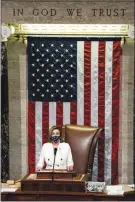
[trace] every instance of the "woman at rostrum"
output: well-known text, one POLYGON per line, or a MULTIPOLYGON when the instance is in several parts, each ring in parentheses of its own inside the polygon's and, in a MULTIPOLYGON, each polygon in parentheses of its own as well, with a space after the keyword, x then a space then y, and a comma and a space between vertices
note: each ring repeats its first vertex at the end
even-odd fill
POLYGON ((49 140, 50 142, 44 144, 42 147, 40 155, 39 162, 38 162, 36 170, 39 171, 44 167, 44 163, 46 165, 46 169, 65 169, 69 171, 72 171, 73 169, 73 165, 74 165, 72 157, 71 149, 68 143, 61 142, 61 131, 59 127, 55 126, 53 126, 50 131, 49 138, 49 140), (54 161, 54 155, 55 157, 55 164, 54 161))

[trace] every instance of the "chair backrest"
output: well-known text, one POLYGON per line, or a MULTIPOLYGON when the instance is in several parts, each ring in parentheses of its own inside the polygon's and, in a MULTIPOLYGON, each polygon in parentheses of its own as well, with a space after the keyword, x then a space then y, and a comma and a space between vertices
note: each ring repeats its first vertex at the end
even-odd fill
POLYGON ((92 170, 94 158, 95 151, 98 139, 100 134, 102 133, 103 129, 98 127, 93 127, 78 125, 66 124, 66 125, 62 127, 62 135, 65 142, 69 143, 69 144, 71 148, 74 164, 74 167, 78 174, 79 173, 90 174, 90 178, 92 175, 92 170))

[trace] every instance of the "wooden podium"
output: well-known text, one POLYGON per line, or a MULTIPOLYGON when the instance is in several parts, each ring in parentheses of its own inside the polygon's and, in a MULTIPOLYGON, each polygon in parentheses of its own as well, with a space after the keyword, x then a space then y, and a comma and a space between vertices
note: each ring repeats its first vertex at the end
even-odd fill
POLYGON ((87 193, 85 189, 85 182, 89 180, 89 175, 87 174, 77 174, 74 178, 74 172, 54 171, 56 172, 46 171, 42 171, 40 172, 26 175, 21 181, 21 187, 19 188, 14 192, 3 192, 1 196, 2 201, 117 201, 135 201, 135 193, 132 188, 127 187, 124 192, 124 195, 120 196, 121 195, 107 195, 107 193, 101 193, 89 192, 87 193), (66 178, 63 176, 66 175, 66 178), (52 177, 53 175, 53 179, 52 181, 52 177))
POLYGON ((75 172, 68 172, 65 170, 56 170, 53 172, 50 170, 42 170, 42 171, 32 174, 26 176, 22 179, 21 184, 21 189, 24 191, 60 191, 69 192, 67 191, 74 192, 78 191, 81 192, 85 192, 85 181, 88 181, 89 175, 87 174, 78 174, 75 172))
POLYGON ((74 171, 68 172, 67 170, 63 170, 59 169, 58 171, 58 169, 53 171, 54 170, 47 169, 46 170, 42 170, 37 172, 37 179, 53 179, 51 180, 58 179, 67 179, 72 180, 73 178, 73 177, 77 176, 77 173, 74 171))

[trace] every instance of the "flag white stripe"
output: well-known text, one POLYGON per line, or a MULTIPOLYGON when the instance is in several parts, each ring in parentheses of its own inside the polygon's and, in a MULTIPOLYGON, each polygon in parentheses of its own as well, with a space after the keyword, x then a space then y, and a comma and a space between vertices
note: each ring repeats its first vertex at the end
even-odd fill
POLYGON ((98 126, 98 52, 99 42, 98 42, 94 41, 96 42, 91 42, 91 125, 94 126, 98 126))
MULTIPOLYGON (((93 41, 95 42, 91 42, 91 126, 98 126, 98 56, 99 42, 97 41, 93 41)), ((94 159, 93 170, 92 179, 93 181, 97 181, 98 167, 98 145, 97 145, 95 154, 94 159)))
POLYGON ((68 124, 70 124, 70 102, 64 102, 63 105, 63 125, 68 124))
POLYGON ((49 102, 49 129, 53 126, 57 125, 56 124, 56 102, 49 102))
POLYGON ((77 44, 77 124, 84 125, 84 41, 78 41, 77 44))
POLYGON ((104 171, 105 169, 104 177, 107 184, 111 184, 111 165, 112 155, 111 157, 112 151, 112 92, 112 67, 113 47, 113 43, 111 40, 110 42, 106 42, 106 49, 105 56, 106 54, 105 63, 105 164, 104 171))
POLYGON ((35 157, 36 161, 36 165, 34 166, 36 166, 39 160, 39 158, 42 146, 42 102, 36 102, 35 107, 35 148, 36 152, 35 150, 36 159, 35 157))

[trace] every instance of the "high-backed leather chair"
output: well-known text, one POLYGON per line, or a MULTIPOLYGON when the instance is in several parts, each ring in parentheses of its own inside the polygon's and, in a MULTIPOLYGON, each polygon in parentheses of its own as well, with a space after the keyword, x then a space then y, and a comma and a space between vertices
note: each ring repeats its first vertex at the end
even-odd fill
POLYGON ((89 174, 89 176, 90 180, 92 176, 92 172, 94 157, 95 151, 99 136, 102 134, 103 129, 98 127, 96 127, 77 125, 66 124, 66 125, 62 127, 62 136, 65 141, 65 142, 69 143, 69 144, 71 148, 74 164, 74 168, 77 172, 78 173, 89 174))

